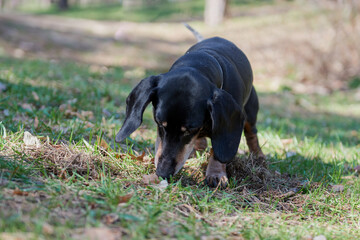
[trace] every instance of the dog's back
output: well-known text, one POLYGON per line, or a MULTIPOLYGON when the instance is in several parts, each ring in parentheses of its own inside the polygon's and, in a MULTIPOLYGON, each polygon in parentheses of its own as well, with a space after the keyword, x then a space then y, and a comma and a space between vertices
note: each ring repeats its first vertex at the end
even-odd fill
POLYGON ((244 53, 233 43, 225 39, 218 37, 215 37, 203 40, 194 45, 187 51, 185 55, 179 58, 173 65, 170 70, 185 66, 189 67, 193 66, 200 70, 204 71, 204 75, 212 75, 208 78, 218 87, 223 89, 232 95, 237 102, 243 105, 245 104, 249 96, 250 91, 252 87, 253 77, 252 69, 249 61, 244 53))

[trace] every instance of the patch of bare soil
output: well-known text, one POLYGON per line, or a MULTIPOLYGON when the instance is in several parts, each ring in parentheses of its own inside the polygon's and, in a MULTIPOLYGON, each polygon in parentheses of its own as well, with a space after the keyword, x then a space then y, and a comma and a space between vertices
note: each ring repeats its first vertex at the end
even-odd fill
MULTIPOLYGON (((220 186, 215 188, 213 194, 215 197, 222 198, 224 192, 233 196, 240 201, 233 203, 241 207, 252 207, 256 206, 264 210, 292 211, 303 204, 306 198, 303 193, 307 193, 311 189, 319 187, 317 183, 311 183, 305 182, 298 178, 287 174, 281 174, 278 172, 269 170, 266 161, 262 159, 258 159, 253 156, 237 155, 233 161, 227 164, 227 174, 232 186, 222 190, 220 186), (273 204, 275 198, 278 203, 275 207, 273 204)), ((184 186, 206 187, 205 179, 206 163, 197 168, 186 166, 181 176, 177 176, 174 180, 181 181, 184 186)))
POLYGON ((263 209, 273 209, 272 204, 275 198, 278 203, 275 209, 281 211, 292 211, 297 206, 302 206, 304 198, 301 194, 303 190, 316 187, 316 183, 311 185, 305 183, 298 178, 287 174, 281 174, 278 172, 269 170, 266 163, 266 160, 262 159, 258 159, 251 155, 248 157, 244 156, 242 157, 238 157, 231 163, 227 165, 227 172, 229 177, 231 177, 240 182, 239 186, 233 189, 229 189, 229 193, 242 195, 240 196, 247 200, 245 205, 256 205, 263 209))

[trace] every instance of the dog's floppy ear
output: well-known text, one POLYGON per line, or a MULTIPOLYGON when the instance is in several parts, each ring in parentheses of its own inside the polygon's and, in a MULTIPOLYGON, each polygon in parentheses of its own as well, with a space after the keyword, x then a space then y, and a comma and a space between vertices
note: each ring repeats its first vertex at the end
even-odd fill
POLYGON ((241 108, 235 101, 231 95, 225 91, 217 88, 214 92, 212 99, 208 100, 207 104, 210 114, 212 122, 212 131, 211 140, 215 158, 222 163, 226 163, 233 159, 236 154, 239 145, 244 123, 244 118, 242 113, 241 108))
POLYGON ((126 108, 126 117, 123 126, 117 134, 115 140, 117 142, 121 142, 139 127, 142 123, 143 113, 145 109, 152 99, 160 77, 158 76, 152 76, 142 80, 132 91, 129 95, 126 100, 127 107, 126 108))

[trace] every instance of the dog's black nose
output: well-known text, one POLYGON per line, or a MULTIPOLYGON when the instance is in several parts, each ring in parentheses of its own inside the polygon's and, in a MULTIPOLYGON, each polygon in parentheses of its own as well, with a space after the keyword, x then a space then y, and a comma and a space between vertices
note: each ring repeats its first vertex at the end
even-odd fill
POLYGON ((169 180, 173 173, 170 172, 172 171, 165 171, 158 168, 156 170, 156 175, 160 177, 165 180, 169 180))

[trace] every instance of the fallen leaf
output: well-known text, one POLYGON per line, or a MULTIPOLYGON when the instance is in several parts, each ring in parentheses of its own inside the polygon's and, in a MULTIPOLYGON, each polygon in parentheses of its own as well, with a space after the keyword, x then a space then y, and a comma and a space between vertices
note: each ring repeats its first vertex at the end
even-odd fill
POLYGON ((4 233, 0 233, 0 239, 3 240, 21 240, 36 239, 35 236, 35 234, 31 233, 10 233, 2 232, 4 233))
POLYGON ((59 107, 59 111, 64 112, 65 112, 65 111, 70 109, 71 111, 71 106, 68 104, 61 104, 59 107))
POLYGON ((103 217, 103 222, 104 220, 105 224, 112 224, 119 220, 119 216, 115 213, 112 213, 108 214, 103 217))
POLYGON ((34 123, 34 127, 35 129, 38 128, 39 122, 38 118, 39 117, 35 116, 34 123))
POLYGON ((121 239, 122 234, 121 233, 121 232, 116 230, 116 229, 111 230, 111 229, 104 227, 95 227, 91 228, 87 228, 83 230, 85 231, 81 234, 73 236, 74 239, 79 239, 98 240, 104 240, 104 239, 108 240, 112 240, 121 239))
POLYGON ((148 185, 151 184, 158 184, 160 182, 158 176, 155 174, 151 174, 149 175, 143 175, 142 182, 143 180, 143 183, 148 185))
MULTIPOLYGON (((214 235, 215 236, 202 236, 201 235, 200 240, 216 240, 223 239, 218 236, 214 235)), ((241 237, 240 239, 242 239, 241 237)))
POLYGON ((241 155, 245 155, 246 153, 246 151, 242 149, 239 148, 237 152, 237 153, 241 155))
POLYGON ((93 128, 94 126, 94 124, 90 122, 86 121, 84 121, 84 125, 85 123, 84 127, 87 128, 93 128))
POLYGON ((162 234, 165 235, 170 235, 171 231, 172 230, 168 227, 160 227, 159 229, 162 234))
POLYGON ((5 84, 0 82, 0 92, 2 92, 6 91, 7 87, 7 85, 5 84))
POLYGON ((92 111, 82 111, 81 110, 80 115, 78 115, 80 119, 84 120, 89 119, 93 119, 94 117, 94 115, 92 111))
POLYGON ((41 145, 40 140, 36 137, 32 135, 31 134, 30 132, 26 131, 24 132, 24 136, 23 140, 25 144, 25 146, 31 146, 40 147, 41 145))
POLYGON ((54 227, 47 223, 44 223, 42 227, 42 230, 43 234, 48 235, 52 235, 54 232, 54 227))
POLYGON ((66 169, 63 169, 60 171, 59 178, 66 180, 64 179, 67 179, 67 173, 66 169))
POLYGON ((106 150, 110 149, 110 147, 106 141, 102 138, 101 139, 98 135, 97 137, 97 143, 98 141, 100 148, 101 146, 104 150, 108 151, 106 150))
POLYGON ((58 144, 54 144, 50 143, 48 144, 50 145, 54 148, 59 149, 63 147, 63 145, 58 144))
POLYGON ((290 191, 286 193, 281 195, 280 198, 282 199, 286 199, 295 195, 297 193, 293 191, 290 191))
POLYGON ((154 186, 160 189, 160 190, 164 190, 169 184, 168 184, 167 180, 163 180, 158 184, 154 186))
POLYGON ((119 153, 121 154, 117 153, 113 156, 117 159, 123 159, 126 155, 121 153, 119 153))
POLYGON ((32 105, 28 103, 25 103, 21 104, 21 107, 25 110, 33 111, 32 110, 32 105))
POLYGON ((80 114, 74 111, 70 108, 71 109, 66 109, 64 113, 66 117, 67 115, 67 117, 70 116, 75 116, 79 118, 81 117, 80 114))
POLYGON ((4 178, 0 178, 0 186, 6 186, 9 182, 10 181, 4 178))
POLYGON ((16 48, 14 51, 14 55, 16 58, 20 58, 20 59, 24 58, 25 52, 25 51, 19 48, 16 48))
POLYGON ((105 117, 111 117, 111 115, 112 115, 110 111, 106 109, 103 109, 102 112, 105 117))
POLYGON ((350 176, 342 176, 341 179, 347 180, 351 180, 357 178, 353 175, 348 175, 350 176))
POLYGON ((13 195, 22 196, 28 196, 29 193, 27 192, 25 192, 17 188, 14 190, 13 191, 13 195))
POLYGON ((39 101, 39 97, 37 93, 34 91, 32 91, 32 94, 35 101, 39 101))
POLYGON ((292 143, 293 143, 293 139, 281 139, 282 144, 284 145, 288 145, 292 143))
POLYGON ((342 185, 335 185, 331 186, 332 191, 335 192, 343 192, 344 190, 344 186, 342 185))
POLYGON ((8 109, 4 109, 6 110, 3 110, 3 114, 6 116, 10 116, 10 113, 8 109))
POLYGON ((288 151, 290 152, 286 152, 286 158, 289 158, 297 155, 297 153, 292 151, 288 151))
POLYGON ((142 161, 143 161, 145 154, 145 152, 143 152, 142 155, 136 156, 132 154, 129 154, 133 160, 142 161))
POLYGON ((67 103, 68 104, 70 104, 68 105, 74 104, 78 101, 77 98, 73 98, 75 99, 68 100, 67 103))
POLYGON ((118 201, 119 205, 121 203, 125 203, 129 202, 129 201, 133 196, 134 194, 132 193, 131 193, 121 196, 118 197, 119 203, 118 201))

